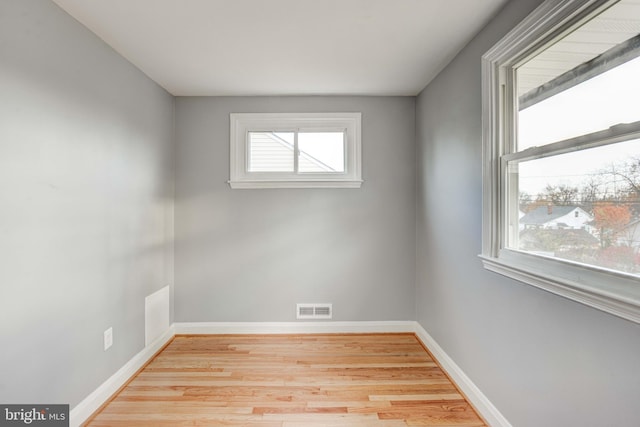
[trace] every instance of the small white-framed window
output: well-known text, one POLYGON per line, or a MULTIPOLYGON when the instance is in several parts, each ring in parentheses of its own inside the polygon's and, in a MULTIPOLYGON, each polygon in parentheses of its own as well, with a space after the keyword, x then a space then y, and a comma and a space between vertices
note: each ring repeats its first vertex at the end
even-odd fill
POLYGON ((547 0, 483 56, 483 245, 481 257, 485 268, 635 322, 640 323, 640 223, 640 60, 640 4, 634 0, 547 0))
POLYGON ((261 188, 358 188, 362 185, 361 172, 361 113, 231 113, 230 118, 230 186, 235 189, 261 188))

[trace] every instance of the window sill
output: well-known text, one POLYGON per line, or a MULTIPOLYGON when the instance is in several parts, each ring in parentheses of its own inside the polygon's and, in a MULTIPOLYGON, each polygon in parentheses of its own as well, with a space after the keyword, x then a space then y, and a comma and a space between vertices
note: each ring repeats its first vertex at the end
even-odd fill
POLYGON ((232 189, 248 189, 283 188, 347 188, 356 189, 361 187, 363 181, 361 180, 306 180, 302 181, 288 180, 260 180, 258 181, 244 180, 242 181, 228 181, 232 189))
POLYGON ((540 257, 507 251, 502 251, 500 257, 494 257, 479 255, 485 269, 589 306, 636 323, 640 323, 640 285, 637 277, 629 275, 548 259, 541 260, 540 257), (611 290, 603 289, 604 285, 611 290))

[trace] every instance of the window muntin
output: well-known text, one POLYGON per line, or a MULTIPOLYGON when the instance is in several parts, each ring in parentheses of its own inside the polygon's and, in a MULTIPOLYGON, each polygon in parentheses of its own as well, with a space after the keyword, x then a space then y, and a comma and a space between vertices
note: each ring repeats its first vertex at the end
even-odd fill
POLYGON ((230 171, 230 184, 232 188, 288 188, 311 187, 358 188, 361 184, 361 150, 360 133, 361 113, 303 113, 281 114, 264 113, 266 114, 230 114, 231 127, 230 150, 231 154, 230 171))
POLYGON ((640 214, 636 205, 638 193, 633 180, 623 188, 620 173, 640 170, 639 152, 640 122, 636 81, 621 85, 622 70, 636 66, 640 50, 640 5, 632 1, 580 0, 547 0, 483 57, 483 248, 482 257, 485 268, 633 321, 640 323, 640 286, 636 242, 640 232, 640 214), (604 96, 595 101, 597 83, 608 80, 604 96), (590 52, 569 52, 564 48, 578 45, 578 38, 590 52), (553 70, 549 58, 568 62, 553 70), (589 103, 593 108, 581 115, 573 114, 589 103), (539 200, 537 187, 549 194, 539 200), (594 202, 587 204, 589 191, 594 202), (555 216, 552 221, 545 221, 547 215, 555 216), (594 108, 595 116, 587 117, 594 108), (546 62, 546 70, 538 69, 546 62), (527 204, 527 213, 520 209, 527 204))

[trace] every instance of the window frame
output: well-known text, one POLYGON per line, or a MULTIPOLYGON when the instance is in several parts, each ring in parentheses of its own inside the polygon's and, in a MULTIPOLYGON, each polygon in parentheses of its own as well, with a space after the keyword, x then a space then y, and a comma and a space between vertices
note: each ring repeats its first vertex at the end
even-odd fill
MULTIPOLYGON (((361 113, 230 113, 230 178, 228 182, 232 189, 288 188, 360 188, 362 183, 361 172, 361 113), (344 172, 300 172, 294 169, 294 172, 249 172, 249 161, 248 136, 249 132, 269 132, 273 131, 284 132, 334 132, 338 130, 345 130, 344 155, 344 172)), ((297 152, 294 150, 294 164, 297 164, 297 152)))
POLYGON ((621 272, 507 248, 509 217, 508 204, 518 190, 517 186, 508 185, 508 161, 538 158, 592 146, 604 145, 601 140, 613 143, 632 134, 640 134, 640 126, 637 122, 631 126, 615 126, 605 131, 555 143, 550 146, 533 147, 517 153, 515 149, 517 112, 515 70, 521 63, 574 29, 588 18, 609 7, 616 0, 548 0, 543 3, 495 45, 482 58, 483 190, 482 251, 480 257, 485 269, 601 310, 636 323, 640 323, 640 282, 638 277, 621 272))

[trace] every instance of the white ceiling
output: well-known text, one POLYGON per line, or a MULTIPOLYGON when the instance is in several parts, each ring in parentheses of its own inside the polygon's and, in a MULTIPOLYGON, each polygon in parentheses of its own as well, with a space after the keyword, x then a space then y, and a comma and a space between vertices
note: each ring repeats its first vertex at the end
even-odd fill
POLYGON ((169 92, 177 96, 355 94, 362 95, 417 95, 508 0, 90 0, 52 0, 87 27, 169 92))

